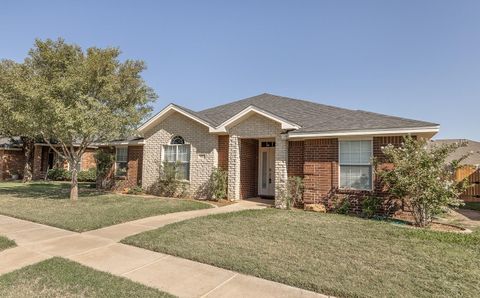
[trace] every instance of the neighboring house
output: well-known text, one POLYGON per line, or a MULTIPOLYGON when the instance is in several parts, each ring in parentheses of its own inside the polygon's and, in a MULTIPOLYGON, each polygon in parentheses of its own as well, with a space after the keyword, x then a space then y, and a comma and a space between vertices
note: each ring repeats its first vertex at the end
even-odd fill
MULTIPOLYGON (((120 181, 117 183, 119 188, 126 187, 132 187, 141 184, 142 167, 143 161, 143 140, 140 138, 130 138, 130 139, 111 142, 107 144, 94 144, 88 148, 86 150, 82 157, 78 170, 83 171, 96 167, 96 162, 94 156, 95 152, 100 149, 111 153, 115 155, 115 163, 111 173, 114 179, 120 181)), ((12 142, 10 138, 0 138, 0 180, 8 180, 18 174, 20 178, 22 177, 25 163, 25 153, 18 138, 13 139, 17 141, 12 142)), ((62 168, 69 169, 68 163, 59 157, 57 153, 44 143, 35 143, 33 151, 32 172, 34 180, 41 180, 46 178, 47 170, 55 168, 62 168)))
POLYGON ((462 139, 440 139, 431 141, 432 146, 445 144, 460 143, 466 142, 466 146, 459 148, 448 157, 447 162, 460 159, 468 153, 468 157, 460 162, 461 167, 456 171, 456 177, 457 181, 468 179, 470 186, 459 198, 467 202, 480 202, 480 142, 462 139))
POLYGON ((263 196, 275 198, 277 206, 282 204, 279 194, 284 190, 289 176, 300 176, 304 178, 305 189, 304 196, 306 201, 321 201, 333 192, 372 194, 381 192, 373 174, 372 157, 382 158, 381 147, 389 144, 400 145, 403 136, 408 134, 429 139, 437 133, 440 128, 437 124, 357 110, 351 110, 268 94, 263 94, 197 112, 173 104, 169 105, 141 126, 139 130, 144 137, 142 186, 147 190, 158 181, 162 162, 178 162, 181 166, 181 176, 189 185, 190 194, 195 197, 203 197, 213 169, 217 167, 228 172, 228 198, 234 200, 263 196))
POLYGON ((0 180, 8 179, 14 175, 18 175, 22 173, 25 163, 25 158, 21 143, 19 138, 15 138, 13 139, 5 137, 0 137, 0 180))

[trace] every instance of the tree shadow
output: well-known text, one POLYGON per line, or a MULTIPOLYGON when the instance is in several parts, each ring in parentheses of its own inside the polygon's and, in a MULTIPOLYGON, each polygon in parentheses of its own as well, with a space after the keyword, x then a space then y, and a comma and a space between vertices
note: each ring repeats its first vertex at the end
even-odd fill
MULTIPOLYGON (((18 198, 41 199, 53 199, 60 200, 69 199, 70 191, 70 183, 56 183, 36 182, 31 183, 11 185, 8 183, 0 184, 0 196, 9 196, 18 198)), ((79 199, 89 197, 104 195, 107 194, 103 191, 100 191, 94 188, 92 188, 90 183, 79 183, 79 199)))

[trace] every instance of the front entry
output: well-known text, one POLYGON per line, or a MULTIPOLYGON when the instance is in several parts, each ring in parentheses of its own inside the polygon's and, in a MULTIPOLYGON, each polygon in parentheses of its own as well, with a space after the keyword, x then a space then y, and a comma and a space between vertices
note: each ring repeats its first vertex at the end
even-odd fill
POLYGON ((258 171, 259 169, 258 178, 258 196, 269 196, 273 197, 275 193, 275 141, 271 140, 260 140, 259 145, 259 162, 258 171))

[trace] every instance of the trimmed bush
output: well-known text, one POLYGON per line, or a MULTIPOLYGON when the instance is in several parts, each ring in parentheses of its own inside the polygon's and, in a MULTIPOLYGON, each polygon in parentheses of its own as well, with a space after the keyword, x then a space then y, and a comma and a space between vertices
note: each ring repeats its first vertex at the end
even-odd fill
POLYGON ((71 180, 72 177, 70 172, 67 170, 63 168, 56 168, 48 170, 47 174, 47 178, 50 180, 55 181, 67 181, 71 180))
POLYGON ((83 171, 80 171, 78 174, 78 181, 81 182, 95 182, 96 180, 96 168, 91 168, 91 169, 83 171))

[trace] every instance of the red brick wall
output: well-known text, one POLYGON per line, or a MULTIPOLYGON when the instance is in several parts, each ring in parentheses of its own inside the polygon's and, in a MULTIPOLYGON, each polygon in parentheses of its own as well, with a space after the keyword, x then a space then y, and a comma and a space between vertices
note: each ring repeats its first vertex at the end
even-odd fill
POLYGON ((131 187, 139 185, 141 182, 142 177, 143 155, 143 146, 128 146, 128 167, 126 187, 131 187))
POLYGON ((305 190, 304 195, 305 201, 319 200, 327 196, 328 193, 334 188, 338 187, 338 139, 318 139, 314 140, 304 140, 304 165, 303 169, 305 190))
POLYGON ((254 139, 241 139, 240 142, 240 195, 241 199, 244 199, 252 197, 256 197, 258 193, 258 140, 254 139))
POLYGON ((222 135, 218 136, 218 165, 219 169, 226 171, 228 171, 228 162, 229 140, 229 136, 227 135, 222 135))
POLYGON ((298 176, 303 177, 304 173, 303 174, 304 162, 304 141, 289 141, 288 148, 288 169, 287 167, 288 176, 298 176))
POLYGON ((18 174, 22 178, 25 162, 24 150, 6 150, 0 149, 0 180, 10 179, 12 174, 18 174))
POLYGON ((96 167, 95 154, 96 149, 87 148, 85 152, 82 157, 81 164, 81 170, 87 170, 96 167))
POLYGON ((33 156, 34 154, 33 165, 33 178, 34 180, 38 179, 42 179, 44 178, 44 174, 42 171, 42 162, 43 150, 43 146, 37 145, 34 146, 34 151, 33 156))

